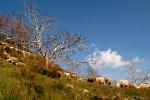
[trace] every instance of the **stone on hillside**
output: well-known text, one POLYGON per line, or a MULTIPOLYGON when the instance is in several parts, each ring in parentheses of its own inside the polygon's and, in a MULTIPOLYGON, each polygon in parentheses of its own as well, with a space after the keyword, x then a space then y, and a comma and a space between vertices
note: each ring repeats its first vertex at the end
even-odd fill
POLYGON ((74 87, 74 86, 70 84, 66 84, 66 88, 69 88, 73 89, 74 87))
POLYGON ((25 66, 27 64, 20 62, 15 63, 16 66, 25 66))
POLYGON ((85 89, 83 89, 83 94, 86 95, 90 95, 90 94, 89 90, 85 89))
POLYGON ((4 61, 11 62, 11 59, 7 59, 4 61))
POLYGON ((16 63, 18 60, 16 57, 10 57, 12 63, 16 63))

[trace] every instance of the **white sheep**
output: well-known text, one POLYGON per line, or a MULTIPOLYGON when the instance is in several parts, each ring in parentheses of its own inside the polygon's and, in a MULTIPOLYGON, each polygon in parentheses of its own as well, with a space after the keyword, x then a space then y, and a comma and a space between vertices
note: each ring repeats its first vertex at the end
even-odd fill
POLYGON ((137 88, 138 89, 146 89, 150 88, 150 85, 142 83, 138 85, 137 88))
POLYGON ((105 78, 105 81, 106 85, 111 86, 113 82, 111 78, 105 78))
POLYGON ((15 48, 11 46, 8 48, 13 49, 15 48))
POLYGON ((10 57, 12 63, 16 63, 18 60, 16 57, 10 57))
POLYGON ((69 78, 70 78, 70 73, 64 72, 64 77, 69 78))
POLYGON ((20 62, 15 63, 16 66, 25 66, 27 64, 20 62))
POLYGON ((133 83, 129 83, 129 87, 132 88, 136 88, 137 86, 137 85, 133 83))
POLYGON ((7 59, 4 61, 11 62, 11 59, 7 59))
POLYGON ((83 78, 79 77, 81 78, 76 79, 79 81, 83 81, 83 78))
POLYGON ((75 74, 71 74, 71 78, 76 79, 77 79, 77 76, 75 74))
POLYGON ((96 83, 99 84, 104 84, 105 80, 103 77, 96 77, 96 83))
POLYGON ((129 85, 129 81, 127 80, 119 80, 117 84, 117 87, 128 87, 129 85))

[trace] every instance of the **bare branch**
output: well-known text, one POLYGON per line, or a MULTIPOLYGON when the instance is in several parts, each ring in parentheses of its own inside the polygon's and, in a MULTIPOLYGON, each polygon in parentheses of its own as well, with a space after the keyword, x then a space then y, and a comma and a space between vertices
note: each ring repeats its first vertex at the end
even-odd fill
POLYGON ((135 59, 131 59, 127 62, 129 62, 128 67, 127 65, 129 72, 129 73, 131 76, 131 80, 132 82, 137 84, 146 83, 149 81, 150 83, 150 71, 146 72, 138 71, 137 64, 138 63, 133 60, 135 59))

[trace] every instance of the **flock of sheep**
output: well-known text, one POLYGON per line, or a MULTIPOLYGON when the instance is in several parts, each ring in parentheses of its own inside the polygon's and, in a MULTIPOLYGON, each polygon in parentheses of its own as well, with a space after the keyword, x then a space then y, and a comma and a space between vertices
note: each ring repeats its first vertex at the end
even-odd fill
MULTIPOLYGON (((10 56, 5 50, 3 52, 3 58, 8 62, 10 62, 16 65, 17 66, 25 66, 26 64, 22 62, 18 61, 19 60, 15 57, 10 56)), ((1 46, 2 44, 4 49, 8 48, 11 49, 16 49, 14 50, 18 51, 18 49, 13 47, 7 43, 1 41, 0 40, 1 46)), ((19 51, 22 52, 23 56, 28 55, 30 55, 30 53, 22 50, 19 51)))
MULTIPOLYGON (((77 77, 77 76, 78 75, 74 74, 68 72, 64 72, 64 77, 65 77, 69 79, 74 79, 80 81, 85 81, 94 83, 95 81, 95 83, 109 86, 113 86, 113 80, 111 78, 97 77, 91 77, 86 80, 81 77, 77 77)), ((131 83, 127 80, 119 80, 115 86, 118 87, 130 87, 138 89, 150 89, 150 84, 146 84, 142 83, 137 85, 133 83, 131 83)), ((21 62, 18 62, 17 59, 18 58, 12 57, 6 52, 3 53, 4 55, 5 60, 13 63, 16 65, 25 66, 25 63, 21 62)), ((4 45, 4 48, 9 47, 10 49, 14 49, 14 47, 10 46, 8 46, 8 44, 4 42, 2 42, 0 41, 1 44, 4 45)), ((24 54, 22 55, 30 55, 30 53, 28 52, 26 52, 22 50, 20 51, 24 54)), ((59 78, 60 77, 62 76, 62 72, 61 71, 57 71, 56 74, 58 74, 59 78)))
MULTIPOLYGON (((97 77, 91 77, 86 80, 80 77, 79 78, 74 74, 66 72, 64 72, 64 77, 68 78, 69 79, 70 78, 75 79, 81 81, 85 81, 94 83, 94 82, 98 84, 109 86, 113 86, 113 80, 111 78, 97 77)), ((150 89, 150 85, 148 84, 142 83, 137 85, 133 83, 131 83, 127 80, 119 80, 115 86, 119 88, 123 87, 121 88, 129 87, 139 89, 150 89)))

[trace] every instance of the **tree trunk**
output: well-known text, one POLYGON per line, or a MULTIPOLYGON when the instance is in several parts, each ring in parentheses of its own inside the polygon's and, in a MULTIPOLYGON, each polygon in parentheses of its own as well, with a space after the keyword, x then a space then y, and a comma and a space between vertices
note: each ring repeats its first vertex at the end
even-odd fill
POLYGON ((48 69, 49 60, 47 55, 45 58, 46 60, 45 64, 46 62, 45 66, 46 65, 45 67, 48 69))

